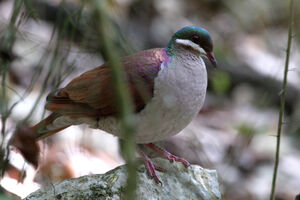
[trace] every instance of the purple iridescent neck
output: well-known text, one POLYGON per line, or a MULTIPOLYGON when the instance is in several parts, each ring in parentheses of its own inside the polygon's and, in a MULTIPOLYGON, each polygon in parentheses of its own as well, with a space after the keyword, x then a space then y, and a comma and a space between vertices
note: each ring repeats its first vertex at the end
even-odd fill
POLYGON ((164 61, 163 62, 164 66, 168 67, 168 64, 171 62, 172 58, 172 54, 169 54, 168 49, 168 48, 169 47, 165 48, 163 53, 164 61))

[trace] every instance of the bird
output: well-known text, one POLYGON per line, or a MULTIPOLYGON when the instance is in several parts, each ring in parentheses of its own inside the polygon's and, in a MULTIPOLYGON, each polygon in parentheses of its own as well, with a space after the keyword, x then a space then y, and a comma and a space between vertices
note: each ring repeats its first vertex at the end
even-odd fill
MULTIPOLYGON (((154 143, 175 135, 185 128, 199 112, 204 103, 207 87, 207 69, 202 58, 206 57, 215 68, 217 64, 213 51, 213 43, 209 33, 205 28, 194 26, 186 26, 174 33, 166 47, 143 50, 120 59, 121 65, 124 70, 126 79, 133 104, 136 123, 135 142, 138 146, 138 152, 143 160, 149 177, 154 178, 157 183, 161 183, 156 171, 164 170, 155 164, 139 146, 144 146, 154 151, 171 162, 182 162, 187 168, 191 164, 186 160, 176 156, 154 143)), ((20 129, 19 133, 29 131, 32 139, 26 140, 16 134, 15 146, 24 154, 24 143, 32 148, 31 151, 39 151, 32 143, 56 133, 73 125, 85 124, 94 129, 99 129, 125 140, 127 135, 121 134, 120 123, 118 116, 118 108, 116 104, 109 62, 100 66, 86 72, 75 78, 64 87, 52 92, 47 96, 45 108, 52 113, 33 127, 20 129)), ((30 162, 37 163, 36 159, 30 162)))

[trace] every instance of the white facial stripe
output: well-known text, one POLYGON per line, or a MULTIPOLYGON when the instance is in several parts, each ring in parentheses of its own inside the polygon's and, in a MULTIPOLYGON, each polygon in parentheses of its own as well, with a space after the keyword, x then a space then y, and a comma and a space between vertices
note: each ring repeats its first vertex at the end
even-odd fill
POLYGON ((176 39, 176 43, 179 44, 186 46, 188 46, 199 52, 201 54, 207 55, 206 54, 205 50, 198 45, 191 41, 192 40, 180 39, 176 39))

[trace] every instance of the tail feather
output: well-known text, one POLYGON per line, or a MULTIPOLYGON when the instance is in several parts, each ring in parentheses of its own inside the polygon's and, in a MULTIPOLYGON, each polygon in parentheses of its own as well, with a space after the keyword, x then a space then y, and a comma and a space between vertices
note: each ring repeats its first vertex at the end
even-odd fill
POLYGON ((55 119, 56 119, 61 115, 56 113, 52 113, 46 118, 34 126, 32 127, 21 126, 17 128, 13 136, 11 144, 16 147, 27 161, 32 164, 36 167, 38 166, 39 155, 40 149, 38 144, 37 141, 44 138, 54 134, 68 127, 69 126, 60 127, 56 129, 47 130, 47 126, 53 123, 55 119))
POLYGON ((71 125, 68 125, 60 127, 50 129, 49 130, 48 125, 51 125, 57 118, 61 116, 60 114, 56 113, 52 113, 46 118, 31 128, 34 133, 35 139, 37 141, 52 135, 59 132, 64 129, 70 126, 71 125))

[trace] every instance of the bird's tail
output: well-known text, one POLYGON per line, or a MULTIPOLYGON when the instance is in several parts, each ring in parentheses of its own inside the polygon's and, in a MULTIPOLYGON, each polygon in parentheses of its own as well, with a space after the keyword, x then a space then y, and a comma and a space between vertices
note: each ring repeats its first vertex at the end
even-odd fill
POLYGON ((46 118, 37 124, 35 126, 31 127, 32 131, 35 133, 34 136, 36 141, 40 140, 47 137, 59 132, 64 129, 70 126, 71 125, 63 125, 49 128, 51 127, 49 127, 52 123, 53 125, 54 120, 55 120, 62 115, 59 114, 57 113, 52 113, 46 118))
POLYGON ((54 121, 55 120, 59 117, 60 117, 60 114, 56 113, 52 113, 46 118, 34 126, 33 127, 19 126, 16 130, 11 141, 11 144, 17 148, 28 162, 32 164, 36 167, 38 166, 38 160, 40 149, 38 143, 37 145, 37 141, 44 138, 54 134, 70 126, 71 125, 67 125, 53 128, 49 128, 54 121))

